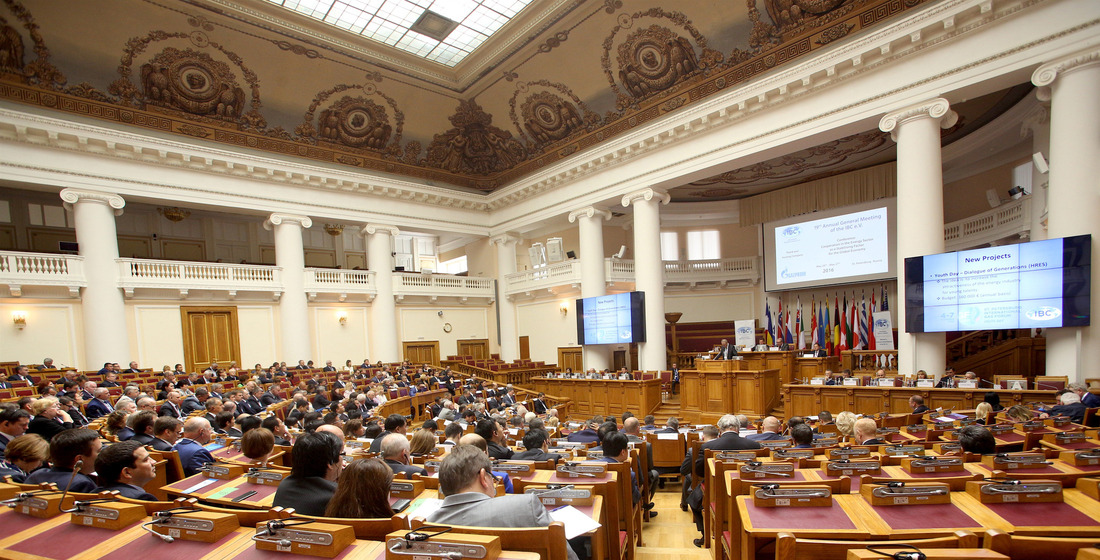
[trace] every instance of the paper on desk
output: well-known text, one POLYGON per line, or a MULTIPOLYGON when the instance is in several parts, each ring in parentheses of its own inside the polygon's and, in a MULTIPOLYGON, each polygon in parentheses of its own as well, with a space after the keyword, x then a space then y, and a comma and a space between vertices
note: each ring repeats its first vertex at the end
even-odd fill
POLYGON ((443 502, 439 499, 429 498, 424 498, 413 501, 414 502, 408 511, 408 518, 416 517, 426 519, 433 513, 440 508, 443 502))
POLYGON ((182 493, 189 494, 217 482, 218 479, 209 478, 192 486, 186 489, 182 490, 182 493))
POLYGON ((553 521, 561 521, 565 526, 566 539, 570 539, 593 530, 598 529, 601 525, 590 517, 574 507, 569 505, 556 508, 550 511, 550 516, 553 521))
POLYGON ((677 440, 679 437, 679 433, 657 433, 657 440, 677 440))
POLYGON ((949 416, 940 416, 933 419, 937 422, 946 423, 950 423, 954 421, 954 418, 953 418, 949 416))

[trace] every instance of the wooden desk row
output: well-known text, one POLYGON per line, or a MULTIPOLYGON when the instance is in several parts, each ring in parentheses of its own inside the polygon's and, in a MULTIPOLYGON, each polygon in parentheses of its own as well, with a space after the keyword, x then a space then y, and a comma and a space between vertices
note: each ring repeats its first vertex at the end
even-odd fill
POLYGON ((571 413, 574 417, 589 418, 595 415, 620 415, 624 411, 631 411, 640 417, 652 413, 661 403, 661 383, 660 379, 634 380, 572 379, 537 377, 530 380, 534 390, 570 400, 573 407, 571 413))
POLYGON ((983 402, 986 392, 992 392, 999 395, 1001 405, 1006 408, 1019 404, 1038 402, 1050 403, 1055 401, 1055 390, 1007 390, 982 388, 972 389, 946 389, 903 387, 869 387, 786 384, 781 387, 786 416, 812 416, 826 409, 835 415, 842 410, 866 415, 877 414, 884 411, 891 413, 907 413, 912 410, 908 403, 910 396, 920 395, 930 409, 974 409, 977 404, 983 402))

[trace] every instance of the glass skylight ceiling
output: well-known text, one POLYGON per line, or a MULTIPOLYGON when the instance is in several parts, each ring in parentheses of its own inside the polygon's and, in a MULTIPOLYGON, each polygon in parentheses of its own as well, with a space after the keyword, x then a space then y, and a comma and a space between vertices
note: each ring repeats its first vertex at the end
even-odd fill
POLYGON ((533 0, 266 0, 274 4, 370 39, 375 40, 449 67, 456 65, 529 4, 533 0), (410 29, 427 10, 459 23, 442 41, 410 29))

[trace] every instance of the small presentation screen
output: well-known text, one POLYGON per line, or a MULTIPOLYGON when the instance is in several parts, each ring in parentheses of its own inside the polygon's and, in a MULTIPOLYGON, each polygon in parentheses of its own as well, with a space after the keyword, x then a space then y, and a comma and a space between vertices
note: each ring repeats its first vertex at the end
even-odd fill
POLYGON ((893 200, 848 207, 833 211, 813 213, 810 220, 807 216, 766 224, 764 230, 766 265, 766 290, 771 291, 816 287, 892 278, 896 277, 894 247, 894 221, 893 200))
POLYGON ((581 345, 596 344, 623 344, 639 342, 645 342, 644 292, 629 292, 581 299, 576 300, 577 312, 578 340, 581 345))
POLYGON ((1091 235, 1085 235, 905 259, 906 332, 933 332, 1083 326, 1090 325, 1091 235))

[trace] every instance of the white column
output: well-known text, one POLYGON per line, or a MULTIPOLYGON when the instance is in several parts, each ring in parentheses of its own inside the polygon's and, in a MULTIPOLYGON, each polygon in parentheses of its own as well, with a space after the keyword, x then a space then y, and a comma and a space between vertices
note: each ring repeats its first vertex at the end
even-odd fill
POLYGON ((922 369, 938 374, 944 371, 946 358, 945 333, 909 333, 905 331, 904 286, 904 258, 939 253, 945 251, 942 168, 940 129, 952 126, 957 120, 957 114, 950 110, 948 100, 936 98, 889 113, 881 119, 879 126, 882 131, 892 133, 892 137, 897 143, 897 194, 897 266, 899 294, 897 298, 899 339, 898 356, 899 372, 910 374, 922 369))
POLYGON ((66 208, 73 212, 79 254, 84 260, 84 268, 87 285, 83 290, 82 305, 85 369, 98 369, 106 362, 125 363, 137 357, 131 354, 128 336, 127 319, 123 295, 119 288, 119 259, 115 217, 122 214, 125 203, 123 198, 116 194, 66 188, 59 194, 66 208))
MULTIPOLYGON (((1094 46, 1068 57, 1042 65, 1033 74, 1032 81, 1037 87, 1049 87, 1049 94, 1041 90, 1040 100, 1048 95, 1051 103, 1048 210, 1048 236, 1052 238, 1092 234, 1091 316, 1094 326, 1100 318, 1100 277, 1096 264, 1100 259, 1100 188, 1096 185, 1100 173, 1100 105, 1096 102, 1100 95, 1100 49, 1094 46)), ((1046 371, 1048 375, 1067 375, 1073 380, 1084 382, 1085 376, 1092 375, 1100 357, 1100 336, 1097 326, 1085 327, 1057 328, 1046 330, 1046 371)))
POLYGON ((399 234, 399 229, 393 226, 376 224, 368 224, 362 228, 362 234, 366 236, 368 269, 373 272, 377 294, 372 303, 371 312, 370 355, 374 361, 380 360, 387 363, 401 361, 402 357, 396 330, 396 310, 393 285, 393 237, 399 234))
MULTIPOLYGON (((1028 237, 1029 241, 1035 241, 1047 239, 1046 218, 1048 194, 1048 174, 1040 170, 1037 166, 1033 166, 1031 179, 1032 183, 1030 214, 1030 228, 1028 237)), ((1032 154, 1041 153, 1044 159, 1050 155, 1050 119, 1049 104, 1038 105, 1025 119, 1021 127, 1021 135, 1025 138, 1030 136, 1032 140, 1032 154)))
POLYGON ((516 272, 517 263, 516 252, 516 245, 520 239, 516 234, 505 233, 492 238, 490 242, 497 246, 497 282, 498 296, 496 300, 498 313, 498 329, 500 344, 500 356, 503 361, 510 362, 519 358, 518 335, 517 321, 514 302, 506 293, 507 283, 507 275, 516 272))
MULTIPOLYGON (((581 289, 581 298, 596 297, 606 295, 606 280, 603 237, 603 222, 611 218, 610 212, 604 209, 589 206, 571 212, 568 216, 570 223, 579 222, 581 289)), ((601 371, 609 367, 610 362, 607 345, 585 345, 584 350, 584 369, 594 368, 601 371)))
POLYGON ((303 228, 311 228, 312 220, 306 216, 277 213, 272 213, 264 223, 264 228, 274 232, 274 238, 276 254, 276 265, 281 268, 284 289, 279 306, 280 312, 281 350, 282 360, 292 364, 300 360, 309 360, 313 358, 307 308, 307 298, 304 288, 305 272, 303 238, 303 228))
POLYGON ((660 217, 659 206, 670 201, 668 193, 659 189, 647 188, 624 196, 621 203, 625 207, 634 204, 634 260, 636 289, 645 293, 646 342, 639 345, 639 371, 659 371, 667 368, 667 356, 665 340, 664 301, 664 272, 660 249, 660 217))

